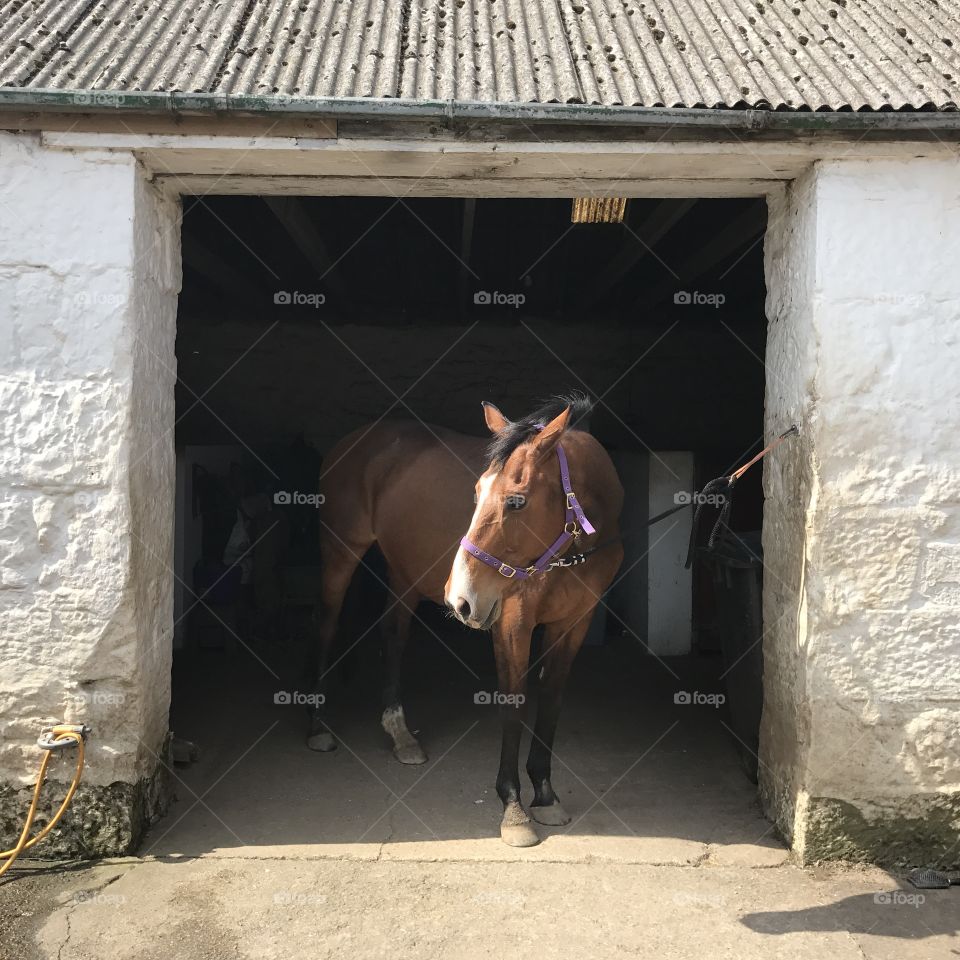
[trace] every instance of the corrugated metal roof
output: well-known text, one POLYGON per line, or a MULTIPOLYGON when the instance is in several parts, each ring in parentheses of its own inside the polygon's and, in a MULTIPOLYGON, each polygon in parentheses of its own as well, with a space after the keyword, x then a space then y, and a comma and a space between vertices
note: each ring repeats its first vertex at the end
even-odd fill
POLYGON ((806 108, 811 109, 954 109, 960 77, 960 0, 405 0, 0 0, 0 85, 44 89, 176 91, 231 94, 446 99, 502 103, 577 102, 601 105, 806 108))
POLYGON ((402 20, 401 4, 369 0, 150 0, 17 0, 0 4, 0 85, 61 89, 139 90, 330 96, 394 96, 397 90, 402 20))
POLYGON ((218 92, 329 96, 394 96, 398 84, 402 28, 402 5, 378 0, 254 0, 239 41, 226 59, 218 92))
POLYGON ((570 52, 566 27, 557 3, 520 0, 465 0, 411 0, 400 94, 401 98, 473 100, 487 102, 580 102, 581 93, 576 66, 570 52))
POLYGON ((953 42, 960 39, 960 5, 950 0, 836 0, 571 0, 560 0, 586 102, 656 106, 755 106, 827 108, 943 107, 954 102, 960 73, 960 60, 953 42), (952 6, 952 21, 942 11, 952 6))

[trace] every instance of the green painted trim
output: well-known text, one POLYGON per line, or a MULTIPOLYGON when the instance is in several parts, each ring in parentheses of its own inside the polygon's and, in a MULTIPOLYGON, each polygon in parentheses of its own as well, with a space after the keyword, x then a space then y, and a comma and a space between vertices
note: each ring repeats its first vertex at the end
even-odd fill
POLYGON ((306 115, 313 118, 399 120, 482 120, 527 123, 567 123, 668 128, 697 128, 707 131, 764 131, 790 133, 894 132, 908 136, 934 137, 938 134, 960 133, 960 111, 928 112, 830 112, 671 108, 546 103, 491 103, 445 100, 408 100, 392 98, 343 98, 175 93, 133 91, 43 89, 0 87, 0 110, 22 110, 113 114, 119 112, 182 114, 306 115))

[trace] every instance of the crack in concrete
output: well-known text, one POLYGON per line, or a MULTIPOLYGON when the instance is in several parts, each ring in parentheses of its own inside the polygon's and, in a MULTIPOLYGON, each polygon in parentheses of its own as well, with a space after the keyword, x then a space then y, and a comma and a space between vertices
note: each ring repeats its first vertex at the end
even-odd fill
MULTIPOLYGON (((774 870, 789 865, 796 865, 790 853, 778 862, 770 863, 739 864, 735 863, 713 863, 715 854, 723 849, 723 844, 707 843, 706 848, 706 853, 694 861, 689 865, 694 867, 707 866, 725 868, 731 868, 755 870, 774 870)), ((650 864, 665 866, 669 864, 650 864)))
POLYGON ((709 860, 711 852, 709 845, 705 844, 703 851, 700 855, 690 862, 689 867, 698 868, 704 865, 709 860))
POLYGON ((63 941, 57 948, 57 960, 63 960, 63 953, 70 941, 72 934, 72 926, 71 919, 73 914, 86 900, 78 899, 78 893, 92 894, 96 896, 109 886, 128 874, 139 865, 147 861, 130 862, 128 868, 108 877, 102 882, 92 887, 85 887, 81 890, 75 891, 65 905, 64 919, 66 927, 66 935, 63 941))
POLYGON ((382 859, 385 848, 392 840, 393 832, 391 828, 390 834, 378 844, 377 854, 365 857, 358 857, 342 854, 319 856, 266 855, 262 856, 225 855, 219 854, 214 857, 202 855, 182 856, 158 855, 141 860, 144 864, 153 862, 170 863, 233 861, 266 862, 333 862, 364 863, 385 862, 401 864, 461 864, 534 863, 538 864, 599 865, 686 869, 700 869, 706 865, 716 869, 759 870, 768 871, 796 865, 787 858, 777 864, 709 864, 710 853, 703 854, 688 862, 633 860, 610 860, 586 855, 580 858, 502 857, 487 855, 483 857, 403 857, 382 859))
POLYGON ((72 909, 76 909, 77 904, 74 904, 73 908, 67 912, 65 917, 66 929, 66 936, 62 944, 58 947, 57 954, 57 960, 62 960, 63 951, 65 950, 71 938, 72 934, 71 917, 72 909))
MULTIPOLYGON (((388 831, 386 837, 380 842, 374 862, 381 862, 386 845, 391 842, 394 835, 395 830, 392 811, 388 815, 387 819, 388 825, 388 831)), ((333 858, 336 859, 352 859, 344 857, 345 858, 333 858)))
POLYGON ((858 938, 852 931, 845 931, 848 937, 853 943, 855 948, 863 959, 864 960, 869 960, 868 956, 865 951, 858 938))

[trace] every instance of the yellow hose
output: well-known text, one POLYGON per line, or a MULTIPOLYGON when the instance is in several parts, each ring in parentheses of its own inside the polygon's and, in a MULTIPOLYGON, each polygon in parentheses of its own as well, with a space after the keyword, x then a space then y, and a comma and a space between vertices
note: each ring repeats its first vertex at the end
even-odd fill
POLYGON ((0 851, 0 861, 5 861, 0 868, 0 877, 6 872, 21 853, 34 846, 47 836, 56 825, 66 810, 79 784, 84 762, 84 736, 80 729, 71 725, 61 725, 51 728, 52 739, 58 742, 68 740, 76 741, 77 748, 77 762, 75 774, 62 803, 48 824, 35 836, 28 839, 36 814, 41 791, 52 754, 52 748, 45 749, 32 799, 21 834, 16 846, 8 850, 0 851))

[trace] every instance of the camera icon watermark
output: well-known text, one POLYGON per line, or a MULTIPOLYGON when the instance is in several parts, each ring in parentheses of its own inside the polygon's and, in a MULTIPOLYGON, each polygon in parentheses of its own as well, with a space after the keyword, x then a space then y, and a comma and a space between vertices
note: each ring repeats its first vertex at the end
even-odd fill
POLYGON ((316 309, 323 305, 326 301, 325 293, 309 293, 297 291, 275 291, 273 295, 273 301, 275 305, 309 306, 316 309))
POLYGON ((81 291, 76 294, 74 299, 76 304, 81 307, 92 306, 98 306, 121 307, 127 303, 127 298, 124 294, 114 293, 93 292, 87 291, 81 291))
POLYGON ((280 891, 273 894, 273 904, 282 906, 291 905, 296 906, 321 905, 327 903, 327 895, 320 893, 308 893, 297 891, 280 891))
POLYGON ((726 901, 723 895, 698 892, 686 891, 679 891, 673 894, 672 899, 673 903, 681 906, 712 907, 722 907, 726 905, 726 901))
POLYGON ((912 906, 916 909, 925 902, 926 898, 923 894, 906 892, 901 890, 895 890, 875 893, 873 899, 874 903, 878 905, 895 906, 912 906))
POLYGON ((518 308, 524 304, 526 300, 526 296, 521 293, 506 293, 498 291, 476 291, 473 297, 473 301, 475 305, 509 306, 514 308, 518 308))
POLYGON ((72 898, 73 903, 78 906, 94 904, 92 905, 123 906, 128 899, 123 895, 119 894, 109 894, 94 890, 83 890, 74 894, 72 898))
POLYGON ((120 706, 124 704, 126 700, 126 695, 121 692, 112 692, 100 690, 101 691, 81 692, 74 694, 72 698, 74 702, 80 705, 107 706, 120 706))
POLYGON ((309 506, 317 508, 325 503, 325 495, 321 493, 314 493, 308 494, 297 491, 276 491, 273 496, 273 504, 283 506, 309 506))
POLYGON ((725 295, 721 293, 705 293, 698 291, 675 291, 673 301, 677 305, 690 305, 711 306, 717 309, 724 304, 726 299, 725 295))
POLYGON ((477 705, 485 705, 508 706, 518 707, 524 704, 526 699, 525 694, 505 694, 498 691, 478 691, 474 693, 473 701, 477 705))
POLYGON ((675 705, 687 705, 710 706, 718 708, 726 702, 726 696, 721 693, 713 693, 709 694, 696 691, 691 692, 685 691, 676 691, 673 700, 675 705))
POLYGON ((178 95, 176 99, 177 108, 183 110, 191 110, 195 109, 200 110, 209 109, 212 97, 208 96, 200 96, 178 95))
POLYGON ((119 107, 125 102, 125 98, 122 94, 109 92, 94 92, 90 93, 74 93, 71 98, 73 105, 80 106, 98 106, 119 107))
POLYGON ((496 889, 485 891, 481 891, 474 895, 472 899, 474 903, 487 904, 505 905, 518 908, 522 908, 526 901, 522 894, 512 891, 507 891, 496 889))
MULTIPOLYGON (((487 500, 494 500, 500 502, 509 509, 522 509, 526 504, 526 495, 514 493, 515 494, 503 494, 488 496, 487 500)), ((479 502, 479 495, 474 491, 473 500, 475 504, 479 502)))
POLYGON ((705 505, 719 507, 723 506, 727 501, 727 497, 723 494, 719 493, 707 494, 697 491, 677 491, 674 495, 674 504, 679 506, 684 505, 705 505))
POLYGON ((297 691, 289 691, 282 690, 274 692, 273 699, 274 705, 312 706, 321 706, 325 704, 325 695, 318 693, 304 693, 297 691))

